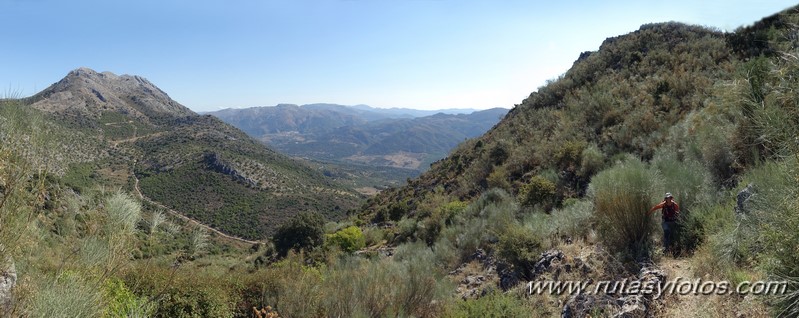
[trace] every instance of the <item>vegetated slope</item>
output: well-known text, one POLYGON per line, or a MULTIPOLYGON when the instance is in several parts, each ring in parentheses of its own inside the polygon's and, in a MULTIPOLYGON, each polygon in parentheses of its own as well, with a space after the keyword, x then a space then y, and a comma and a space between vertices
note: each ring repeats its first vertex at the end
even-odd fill
MULTIPOLYGON (((585 192, 590 176, 604 165, 605 159, 626 151, 648 159, 666 139, 672 126, 692 111, 706 106, 715 83, 732 78, 734 56, 724 33, 705 28, 677 23, 646 24, 635 32, 605 40, 597 52, 585 52, 564 75, 540 88, 521 103, 515 106, 501 122, 483 136, 463 143, 446 158, 434 163, 428 171, 405 187, 383 192, 366 206, 364 213, 372 215, 394 202, 406 202, 412 210, 418 200, 439 186, 445 193, 464 199, 472 199, 490 187, 502 188, 518 194, 521 188, 536 176, 549 180, 556 186, 552 206, 557 206, 566 198, 581 196, 585 192)), ((730 163, 719 172, 721 178, 728 178, 736 166, 730 163)))
MULTIPOLYGON (((788 14, 726 36, 732 52, 699 107, 679 116, 646 163, 649 149, 622 151, 606 159, 608 142, 597 138, 578 153, 580 143, 564 143, 548 166, 530 172, 529 180, 520 187, 522 202, 502 189, 491 189, 467 203, 454 195, 470 196, 443 185, 427 192, 428 184, 414 183, 424 197, 415 202, 392 202, 389 216, 404 218, 390 226, 351 227, 353 220, 323 226, 318 218, 299 217, 284 235, 309 242, 305 253, 291 254, 278 262, 273 247, 260 245, 226 255, 230 248, 206 247, 203 230, 179 231, 179 224, 166 221, 158 211, 146 212, 128 195, 100 190, 77 194, 42 176, 35 166, 26 164, 51 147, 36 140, 44 136, 75 131, 56 127, 53 131, 25 121, 34 109, 0 108, 0 179, 5 182, 0 237, 6 254, 0 272, 18 293, 0 295, 13 304, 0 309, 5 316, 79 316, 94 315, 175 317, 197 314, 214 317, 249 316, 257 309, 288 317, 330 316, 341 317, 361 316, 478 317, 497 315, 505 317, 582 316, 799 316, 797 305, 799 228, 797 171, 799 124, 799 42, 795 42, 799 13, 795 8, 788 14), (684 237, 691 244, 703 243, 692 256, 676 260, 655 255, 651 260, 665 270, 665 278, 652 268, 631 273, 619 263, 630 242, 608 240, 625 234, 605 226, 647 220, 641 212, 667 188, 675 189, 688 224, 684 237), (676 278, 734 282, 774 279, 791 282, 784 297, 763 298, 752 295, 673 295, 658 299, 635 293, 538 295, 530 293, 525 282, 607 281, 639 286, 676 278), (556 194, 569 194, 560 179, 572 170, 582 177, 596 174, 591 183, 595 195, 567 202, 547 214, 519 205, 558 205, 556 194), (738 181, 753 184, 740 193, 717 187, 738 181), (576 168, 550 168, 567 156, 576 168), (748 38, 763 39, 767 44, 745 45, 748 38), (757 58, 746 52, 766 53, 757 58), (7 183, 8 176, 22 183, 7 183), (705 177, 712 174, 717 184, 705 177)), ((122 139, 96 141, 111 147, 112 159, 141 158, 140 148, 126 146, 150 138, 157 144, 166 143, 164 130, 122 139)), ((516 190, 498 171, 511 155, 498 148, 488 154, 493 170, 484 181, 491 187, 516 190)), ((225 141, 238 136, 233 129, 216 134, 210 130, 179 144, 225 141)), ((225 172, 230 156, 224 150, 202 154, 203 163, 225 172)), ((166 171, 183 163, 169 151, 152 159, 166 171)), ((178 122, 191 132, 207 117, 178 122)), ((554 112, 555 124, 568 125, 567 114, 554 112)), ((467 144, 473 152, 492 140, 483 139, 467 144)), ((557 126, 548 138, 563 133, 557 126)))
POLYGON ((84 68, 69 72, 67 77, 26 101, 65 126, 102 137, 115 154, 111 159, 73 168, 91 174, 111 166, 128 174, 134 172, 141 182, 141 191, 147 196, 206 224, 231 234, 257 240, 266 237, 280 224, 298 212, 310 210, 317 211, 332 219, 338 219, 358 201, 357 194, 340 186, 319 172, 274 151, 249 137, 241 131, 211 116, 200 116, 171 99, 162 91, 141 77, 97 72, 84 68))
MULTIPOLYGON (((674 273, 731 282, 760 279, 788 282, 787 290, 776 297, 703 297, 702 305, 682 297, 648 301, 636 309, 638 316, 692 312, 719 315, 767 316, 794 317, 799 315, 797 280, 799 234, 794 230, 799 223, 797 165, 799 158, 799 52, 799 7, 795 7, 731 34, 675 23, 644 25, 636 32, 606 40, 597 52, 583 53, 568 72, 531 95, 491 131, 458 147, 450 156, 434 164, 429 171, 402 188, 382 192, 366 204, 360 216, 375 228, 387 229, 386 240, 399 251, 415 244, 438 255, 450 255, 453 247, 460 252, 456 273, 468 268, 464 262, 494 263, 484 259, 496 257, 496 264, 508 264, 496 285, 505 290, 528 280, 542 280, 540 273, 555 266, 549 256, 565 254, 584 262, 585 254, 577 249, 587 242, 593 250, 612 255, 611 261, 582 272, 607 274, 611 279, 633 275, 644 276, 646 266, 692 266, 692 270, 674 273), (675 193, 682 211, 674 244, 666 253, 661 249, 658 221, 645 212, 667 191, 675 193), (688 258, 687 262, 668 262, 672 255, 688 258)), ((568 316, 628 314, 631 307, 607 308, 605 299, 573 295, 554 301, 549 296, 523 297, 524 303, 540 301, 546 314, 561 313, 568 316)), ((485 271, 462 278, 463 290, 489 276, 485 271)), ((573 280, 568 266, 565 271, 555 270, 555 280, 573 280)), ((475 289, 464 296, 485 295, 475 289)))
POLYGON ((490 128, 506 113, 505 109, 498 108, 465 114, 448 114, 440 113, 422 117, 411 118, 400 110, 387 111, 362 107, 358 108, 327 104, 298 105, 280 105, 273 107, 259 107, 243 109, 228 109, 211 113, 225 121, 266 142, 282 152, 297 156, 321 160, 347 161, 371 165, 407 168, 422 171, 427 168, 426 164, 442 157, 463 140, 480 135, 490 128))

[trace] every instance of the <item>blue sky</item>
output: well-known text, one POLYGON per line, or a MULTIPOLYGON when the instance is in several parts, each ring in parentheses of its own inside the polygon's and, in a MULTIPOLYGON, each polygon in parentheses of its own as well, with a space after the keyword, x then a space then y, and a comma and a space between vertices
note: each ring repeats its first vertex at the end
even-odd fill
POLYGON ((0 86, 6 94, 28 96, 63 78, 70 70, 83 66, 101 71, 144 76, 169 94, 174 99, 196 111, 290 103, 301 104, 321 102, 382 107, 406 107, 423 109, 513 107, 542 85, 566 71, 582 51, 596 50, 605 38, 634 31, 643 23, 673 21, 710 26, 730 31, 795 4, 789 1, 558 1, 468 1, 426 0, 275 1, 255 0, 201 1, 114 1, 0 0, 0 86))

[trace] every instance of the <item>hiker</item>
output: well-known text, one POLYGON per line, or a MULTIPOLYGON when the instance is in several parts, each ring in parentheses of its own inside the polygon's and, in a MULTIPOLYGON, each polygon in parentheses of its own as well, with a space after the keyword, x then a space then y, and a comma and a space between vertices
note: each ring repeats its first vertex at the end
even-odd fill
POLYGON ((663 241, 664 247, 664 251, 669 251, 674 241, 674 237, 678 220, 680 215, 680 210, 679 205, 675 202, 671 193, 666 193, 664 200, 660 203, 650 209, 647 214, 651 215, 655 210, 662 209, 662 226, 664 234, 663 241))

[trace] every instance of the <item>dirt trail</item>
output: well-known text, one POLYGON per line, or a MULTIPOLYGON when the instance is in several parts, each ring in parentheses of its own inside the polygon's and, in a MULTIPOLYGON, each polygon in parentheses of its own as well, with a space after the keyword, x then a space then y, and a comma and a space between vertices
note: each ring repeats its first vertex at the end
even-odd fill
MULTIPOLYGON (((723 295, 692 293, 685 295, 676 294, 664 295, 665 305, 653 316, 660 317, 706 317, 710 318, 743 317, 769 317, 773 316, 758 296, 723 295)), ((696 268, 692 258, 679 258, 663 257, 659 263, 660 268, 666 272, 668 281, 672 281, 678 277, 682 278, 681 282, 689 281, 694 283, 701 278, 701 282, 706 283, 713 281, 718 282, 723 280, 703 276, 695 272, 696 268)))
MULTIPOLYGON (((681 295, 677 293, 673 295, 664 295, 664 297, 672 297, 667 301, 671 304, 664 308, 663 317, 690 317, 697 314, 696 309, 702 308, 704 302, 707 301, 707 296, 690 294, 686 295, 681 295)), ((659 265, 659 267, 667 273, 667 280, 672 281, 679 277, 684 281, 695 281, 696 279, 693 266, 688 258, 674 258, 664 256, 659 265)))

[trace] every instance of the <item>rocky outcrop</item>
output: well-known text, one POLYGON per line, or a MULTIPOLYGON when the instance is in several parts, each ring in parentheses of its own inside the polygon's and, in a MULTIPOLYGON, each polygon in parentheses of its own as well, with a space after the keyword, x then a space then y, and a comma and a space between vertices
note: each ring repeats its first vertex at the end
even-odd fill
POLYGON ((554 265, 559 264, 564 260, 564 255, 562 251, 558 250, 550 250, 542 253, 533 268, 533 276, 536 276, 546 271, 549 271, 554 265))
POLYGON ((482 249, 477 249, 467 260, 468 262, 463 264, 459 267, 449 273, 449 275, 459 277, 459 283, 455 293, 463 299, 477 298, 482 296, 493 290, 497 276, 497 264, 496 260, 493 256, 489 255, 482 249), (468 266, 469 262, 476 264, 477 270, 468 266))
POLYGON ((224 174, 232 177, 236 180, 245 184, 251 187, 257 187, 257 182, 251 179, 246 177, 240 173, 234 168, 229 164, 223 161, 217 153, 213 152, 203 154, 203 161, 207 166, 210 170, 224 174))
POLYGON ((748 214, 751 210, 751 198, 755 195, 755 191, 754 184, 749 183, 745 188, 738 192, 737 197, 737 203, 735 209, 735 214, 737 215, 744 214, 748 214))
MULTIPOLYGON (((601 312, 608 316, 619 318, 632 318, 647 317, 651 316, 651 312, 652 306, 655 301, 655 294, 651 293, 646 293, 643 288, 634 293, 627 293, 615 291, 604 294, 597 294, 593 295, 579 294, 570 297, 562 309, 561 315, 563 318, 582 317, 586 317, 595 312, 601 312)), ((636 277, 629 281, 628 285, 636 284, 639 286, 661 286, 665 283, 666 277, 665 273, 661 270, 653 267, 644 266, 636 277)))
POLYGON ((499 286, 504 292, 516 286, 521 283, 521 279, 519 273, 513 268, 509 265, 503 262, 501 262, 496 265, 496 270, 498 274, 499 278, 499 286))

